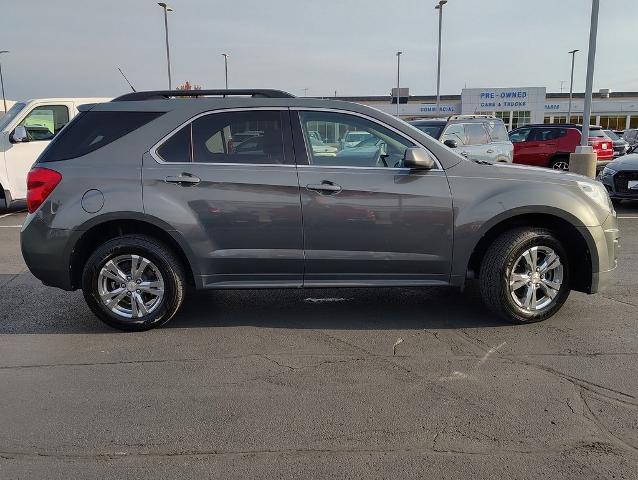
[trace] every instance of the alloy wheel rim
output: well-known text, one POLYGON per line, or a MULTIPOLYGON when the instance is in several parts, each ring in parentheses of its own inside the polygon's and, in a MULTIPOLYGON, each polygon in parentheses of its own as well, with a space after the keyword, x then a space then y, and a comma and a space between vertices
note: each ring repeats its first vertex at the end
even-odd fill
POLYGON ((98 293, 102 303, 107 309, 119 316, 130 319, 141 318, 155 311, 161 303, 164 296, 164 283, 162 275, 156 265, 145 257, 133 254, 118 256, 107 261, 103 266, 99 274, 97 284, 98 293))
POLYGON ((568 162, 562 161, 558 161, 560 162, 556 162, 553 166, 553 169, 567 171, 569 170, 569 166, 568 162))
POLYGON ((508 287, 511 298, 519 308, 527 313, 533 313, 546 308, 554 302, 561 288, 564 277, 564 270, 559 256, 552 248, 544 246, 534 246, 522 253, 515 262, 508 279, 508 287))

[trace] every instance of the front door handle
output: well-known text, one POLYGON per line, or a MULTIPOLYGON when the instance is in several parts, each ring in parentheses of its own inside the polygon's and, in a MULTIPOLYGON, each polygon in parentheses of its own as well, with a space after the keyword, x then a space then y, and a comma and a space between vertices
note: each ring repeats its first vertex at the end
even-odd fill
POLYGON ((485 152, 489 154, 495 153, 494 152, 494 150, 493 149, 489 149, 485 152))
POLYGON ((200 178, 186 173, 184 173, 178 176, 168 176, 164 179, 166 183, 172 183, 179 184, 183 186, 191 185, 195 185, 201 182, 200 178))
POLYGON ((305 186, 309 190, 316 191, 322 194, 334 194, 339 192, 343 189, 341 186, 329 181, 324 181, 319 184, 309 184, 305 186))

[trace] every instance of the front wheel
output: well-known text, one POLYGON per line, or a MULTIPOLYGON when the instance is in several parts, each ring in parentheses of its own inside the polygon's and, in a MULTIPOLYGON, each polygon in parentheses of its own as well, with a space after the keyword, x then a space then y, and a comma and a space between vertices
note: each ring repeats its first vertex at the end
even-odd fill
POLYGON ((150 237, 139 235, 126 235, 108 241, 101 245, 88 259, 83 270, 82 285, 84 296, 91 310, 104 322, 110 326, 124 331, 142 331, 157 327, 169 321, 175 314, 183 302, 185 287, 183 267, 171 250, 161 243, 150 237))
POLYGON ((504 233, 496 239, 487 251, 481 265, 479 277, 481 295, 487 307, 501 317, 513 323, 528 323, 542 321, 552 316, 562 307, 570 292, 570 285, 568 257, 562 244, 550 231, 538 228, 521 228, 504 233))
POLYGON ((550 168, 558 170, 567 171, 569 171, 569 159, 566 157, 560 157, 553 159, 550 163, 550 168))

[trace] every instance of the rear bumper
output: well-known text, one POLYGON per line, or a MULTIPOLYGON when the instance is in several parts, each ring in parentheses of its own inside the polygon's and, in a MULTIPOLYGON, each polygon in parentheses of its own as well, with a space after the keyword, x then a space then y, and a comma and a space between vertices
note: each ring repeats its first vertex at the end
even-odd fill
POLYGON ((26 264, 32 274, 46 285, 68 290, 73 290, 71 270, 71 250, 72 238, 75 232, 71 230, 53 229, 46 227, 37 214, 28 216, 21 230, 21 251, 26 264))

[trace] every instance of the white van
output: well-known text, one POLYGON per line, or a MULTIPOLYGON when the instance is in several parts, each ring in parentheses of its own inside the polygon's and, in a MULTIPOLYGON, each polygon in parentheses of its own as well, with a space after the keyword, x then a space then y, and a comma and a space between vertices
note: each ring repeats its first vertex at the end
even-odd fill
POLYGON ((26 199, 26 179, 29 171, 34 162, 50 141, 78 112, 78 106, 83 104, 107 102, 108 98, 52 98, 48 99, 33 99, 15 103, 0 120, 0 210, 8 207, 13 201, 26 199))

